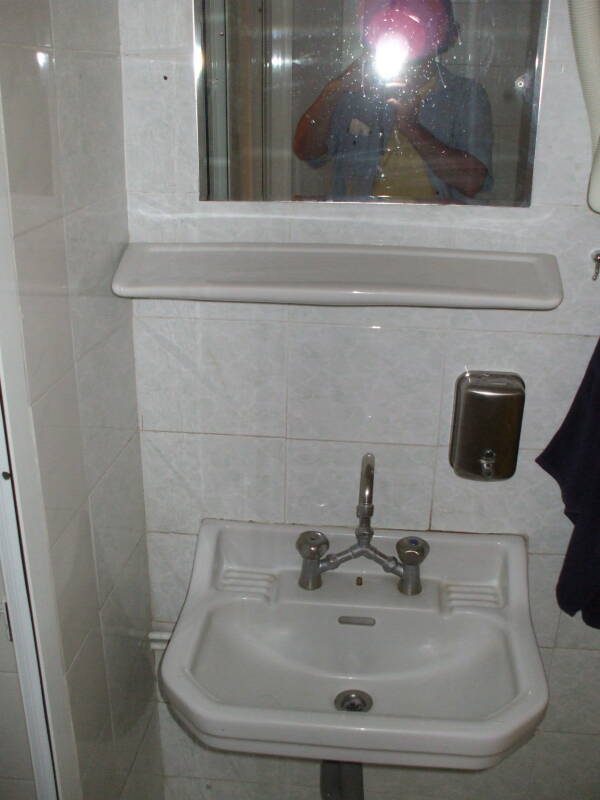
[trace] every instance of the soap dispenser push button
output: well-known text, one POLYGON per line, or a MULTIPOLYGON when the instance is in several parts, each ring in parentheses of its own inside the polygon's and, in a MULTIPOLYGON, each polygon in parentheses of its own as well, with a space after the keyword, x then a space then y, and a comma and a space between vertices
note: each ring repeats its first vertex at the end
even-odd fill
POLYGON ((463 373, 456 382, 453 425, 449 457, 450 463, 457 475, 464 478, 483 481, 505 480, 511 477, 516 469, 525 397, 525 385, 522 379, 514 373, 472 371, 463 373))

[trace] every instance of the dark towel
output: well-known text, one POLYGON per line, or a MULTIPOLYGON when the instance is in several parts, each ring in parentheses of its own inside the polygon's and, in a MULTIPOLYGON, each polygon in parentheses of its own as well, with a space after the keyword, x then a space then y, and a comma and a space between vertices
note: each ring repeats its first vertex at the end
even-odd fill
POLYGON ((561 489, 566 516, 575 524, 556 589, 558 603, 561 609, 572 616, 581 610, 584 623, 600 629, 600 340, 595 349, 579 390, 565 419, 550 443, 537 459, 537 463, 557 481, 561 489))

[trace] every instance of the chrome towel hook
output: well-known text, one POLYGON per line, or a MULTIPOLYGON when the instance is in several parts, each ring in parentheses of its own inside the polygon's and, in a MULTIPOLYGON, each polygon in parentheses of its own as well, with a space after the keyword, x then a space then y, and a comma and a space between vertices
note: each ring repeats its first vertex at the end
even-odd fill
POLYGON ((597 281, 600 275, 600 250, 596 250, 591 253, 591 258, 594 265, 594 270, 592 278, 593 281, 597 281))

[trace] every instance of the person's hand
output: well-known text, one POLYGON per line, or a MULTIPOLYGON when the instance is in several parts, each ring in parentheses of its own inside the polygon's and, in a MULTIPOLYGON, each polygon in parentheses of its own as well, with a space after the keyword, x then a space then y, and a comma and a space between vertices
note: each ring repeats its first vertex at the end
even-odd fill
POLYGON ((395 110, 396 124, 397 129, 401 132, 406 132, 418 125, 419 116, 422 106, 422 100, 417 92, 406 90, 398 96, 388 99, 387 102, 395 110))

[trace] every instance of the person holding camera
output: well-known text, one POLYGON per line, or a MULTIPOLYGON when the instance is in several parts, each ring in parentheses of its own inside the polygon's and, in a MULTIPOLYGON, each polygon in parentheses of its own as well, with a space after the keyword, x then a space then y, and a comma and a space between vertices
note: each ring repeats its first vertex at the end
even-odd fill
POLYGON ((316 168, 333 161, 333 182, 330 199, 341 200, 367 199, 438 203, 471 203, 492 184, 492 118, 489 100, 483 87, 474 81, 454 74, 439 64, 437 57, 454 45, 458 38, 458 30, 450 0, 378 0, 373 8, 364 10, 363 39, 366 56, 354 62, 340 75, 328 83, 297 124, 292 148, 298 158, 316 168))

